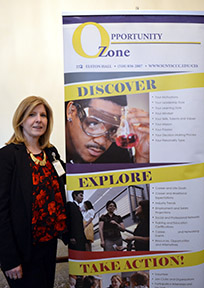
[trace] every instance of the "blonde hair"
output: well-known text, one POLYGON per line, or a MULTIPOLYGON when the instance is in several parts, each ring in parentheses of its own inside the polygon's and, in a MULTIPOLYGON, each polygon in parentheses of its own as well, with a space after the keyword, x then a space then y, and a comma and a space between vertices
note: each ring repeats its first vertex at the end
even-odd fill
POLYGON ((41 97, 35 96, 30 96, 21 101, 14 114, 13 119, 13 125, 14 133, 10 139, 6 144, 15 143, 13 144, 18 144, 22 143, 26 144, 26 140, 23 133, 22 124, 28 117, 35 107, 42 104, 45 108, 47 115, 47 121, 48 119, 46 132, 40 137, 39 142, 40 145, 42 149, 52 146, 49 141, 53 126, 53 113, 51 108, 47 101, 41 97))
POLYGON ((117 280, 121 283, 122 283, 122 279, 121 279, 120 275, 116 274, 117 275, 113 275, 111 278, 111 282, 114 278, 117 280))

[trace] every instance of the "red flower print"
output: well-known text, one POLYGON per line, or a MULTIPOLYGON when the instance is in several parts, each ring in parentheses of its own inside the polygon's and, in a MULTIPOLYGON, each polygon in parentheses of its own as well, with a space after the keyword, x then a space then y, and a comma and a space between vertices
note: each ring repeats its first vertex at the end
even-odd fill
POLYGON ((38 227, 36 231, 36 234, 37 236, 45 234, 46 230, 46 227, 38 227))
POLYGON ((48 241, 52 239, 53 237, 47 233, 46 234, 43 238, 42 236, 39 241, 42 242, 48 241))
POLYGON ((65 220, 66 219, 66 215, 65 214, 61 214, 57 217, 57 221, 65 220))
POLYGON ((46 221, 47 228, 48 227, 50 226, 53 225, 53 223, 57 220, 55 218, 49 217, 48 217, 46 221))
POLYGON ((39 165, 35 165, 31 159, 30 165, 32 169, 33 188, 32 219, 32 225, 33 239, 34 243, 48 241, 54 237, 58 236, 59 232, 66 230, 66 216, 64 204, 57 176, 52 165, 47 158, 46 166, 40 167, 39 165))
POLYGON ((43 218, 44 218, 49 214, 46 212, 42 212, 40 215, 39 220, 41 220, 42 222, 43 218))
POLYGON ((50 171, 49 167, 45 167, 47 166, 43 167, 43 170, 45 178, 48 177, 49 177, 50 173, 50 171))
POLYGON ((60 192, 56 192, 58 193, 55 193, 55 201, 58 203, 63 203, 62 196, 60 192))
POLYGON ((59 184, 57 180, 55 179, 53 179, 52 183, 54 188, 55 188, 59 190, 59 184))
POLYGON ((48 206, 48 211, 51 216, 54 212, 55 214, 56 209, 55 202, 53 201, 49 203, 48 206))
POLYGON ((62 222, 56 222, 55 226, 55 230, 59 231, 63 231, 65 229, 66 225, 65 221, 60 221, 62 222))
POLYGON ((39 212, 38 211, 34 211, 33 213, 32 224, 36 224, 38 218, 39 212))
POLYGON ((40 183, 42 183, 43 182, 45 178, 44 175, 39 178, 40 183))
POLYGON ((32 176, 33 180, 33 185, 38 185, 39 181, 39 174, 34 174, 33 172, 33 178, 32 176))
POLYGON ((44 203, 45 205, 45 200, 46 192, 42 190, 40 192, 36 197, 36 201, 37 201, 40 208, 43 207, 44 203))

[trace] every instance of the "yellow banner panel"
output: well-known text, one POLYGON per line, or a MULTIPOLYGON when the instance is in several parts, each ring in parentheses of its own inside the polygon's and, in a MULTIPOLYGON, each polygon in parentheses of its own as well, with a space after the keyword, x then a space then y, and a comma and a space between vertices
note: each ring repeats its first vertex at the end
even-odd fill
POLYGON ((98 97, 103 97, 134 94, 151 92, 162 91, 167 91, 171 90, 184 89, 204 87, 204 73, 189 73, 187 74, 182 74, 145 77, 141 78, 121 79, 112 81, 86 82, 75 84, 65 86, 65 101, 93 98, 98 97))
POLYGON ((97 260, 89 261, 91 260, 85 261, 75 261, 72 259, 69 260, 69 273, 76 275, 88 275, 101 274, 112 273, 127 272, 145 270, 165 269, 174 268, 180 268, 194 266, 199 265, 204 263, 204 250, 196 252, 182 253, 159 255, 147 255, 130 257, 126 258, 127 257, 112 259, 105 259, 97 260))
POLYGON ((151 167, 144 169, 131 170, 106 172, 102 173, 82 174, 67 174, 67 190, 84 189, 94 189, 114 187, 119 187, 131 185, 136 185, 156 183, 165 182, 175 181, 179 181, 198 178, 204 177, 204 163, 197 164, 193 164, 173 166, 164 167, 151 167))

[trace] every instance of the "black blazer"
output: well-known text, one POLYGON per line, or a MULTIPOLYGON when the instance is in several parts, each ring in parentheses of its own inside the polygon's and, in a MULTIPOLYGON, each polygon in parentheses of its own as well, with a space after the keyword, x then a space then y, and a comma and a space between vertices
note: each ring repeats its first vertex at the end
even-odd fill
MULTIPOLYGON (((0 260, 1 266, 4 271, 9 270, 17 266, 30 260, 30 257, 32 245, 32 233, 31 229, 32 211, 32 173, 25 145, 23 144, 10 144, 0 149, 0 178, 1 176, 0 185, 0 260)), ((56 159, 61 159, 55 147, 45 149, 46 154, 51 163, 54 159, 52 154, 54 151, 56 159)), ((64 202, 66 204, 64 186, 64 181, 63 176, 58 178, 64 202)))
POLYGON ((73 245, 70 241, 69 244, 69 248, 75 250, 85 251, 85 245, 87 241, 86 237, 84 233, 83 217, 79 207, 75 202, 69 202, 71 201, 67 202, 68 221, 68 225, 69 239, 74 238, 76 241, 76 245, 73 245))

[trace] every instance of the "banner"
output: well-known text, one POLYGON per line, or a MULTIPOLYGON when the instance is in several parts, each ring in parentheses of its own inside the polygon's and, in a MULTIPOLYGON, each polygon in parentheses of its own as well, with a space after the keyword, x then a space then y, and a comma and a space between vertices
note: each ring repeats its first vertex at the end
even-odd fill
POLYGON ((204 280, 204 234, 203 230, 204 212, 204 136, 203 132, 204 112, 204 13, 158 13, 138 13, 91 15, 63 15, 64 52, 65 123, 66 135, 66 169, 69 222, 69 278, 71 287, 134 287, 167 288, 188 286, 193 287, 202 287, 204 280))

